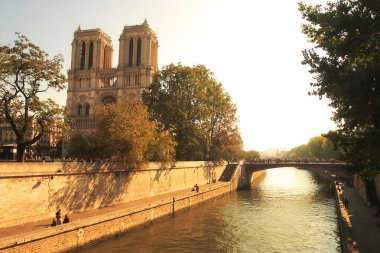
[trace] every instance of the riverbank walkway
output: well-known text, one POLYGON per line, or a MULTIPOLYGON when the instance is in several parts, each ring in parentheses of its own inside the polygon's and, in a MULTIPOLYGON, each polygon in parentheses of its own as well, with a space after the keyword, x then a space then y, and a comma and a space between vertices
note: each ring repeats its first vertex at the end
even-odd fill
POLYGON ((342 200, 344 196, 349 201, 347 211, 344 207, 343 203, 340 200, 340 204, 341 212, 343 217, 351 226, 349 233, 352 239, 352 244, 351 251, 357 253, 380 253, 380 228, 377 224, 380 222, 380 218, 376 217, 377 207, 368 207, 364 201, 359 195, 357 191, 352 187, 347 187, 344 183, 343 193, 340 195, 342 200))
POLYGON ((339 205, 341 214, 346 226, 349 228, 346 234, 340 235, 347 237, 348 252, 357 253, 380 253, 380 228, 377 224, 380 222, 380 218, 376 217, 377 207, 369 207, 361 197, 355 188, 351 186, 347 186, 345 182, 350 181, 351 177, 347 170, 337 170, 330 168, 308 168, 333 183, 337 180, 343 184, 343 190, 340 196, 339 205), (345 209, 342 201, 344 197, 349 201, 347 210, 345 209))
MULTIPOLYGON (((70 223, 77 221, 82 220, 89 218, 114 212, 117 212, 125 210, 127 212, 128 210, 135 209, 141 206, 162 201, 172 200, 174 196, 174 198, 179 198, 191 194, 198 194, 190 188, 188 189, 180 190, 155 196, 144 198, 138 200, 127 202, 113 206, 98 209, 90 210, 78 213, 73 213, 68 215, 70 219, 70 223)), ((52 222, 53 218, 34 222, 30 222, 18 225, 5 228, 0 228, 0 245, 2 239, 8 238, 14 236, 42 230, 49 227, 52 222)), ((225 185, 230 183, 222 182, 213 183, 204 185, 199 185, 199 194, 211 188, 211 186, 214 187, 225 185)), ((66 214, 62 213, 62 217, 66 214)))

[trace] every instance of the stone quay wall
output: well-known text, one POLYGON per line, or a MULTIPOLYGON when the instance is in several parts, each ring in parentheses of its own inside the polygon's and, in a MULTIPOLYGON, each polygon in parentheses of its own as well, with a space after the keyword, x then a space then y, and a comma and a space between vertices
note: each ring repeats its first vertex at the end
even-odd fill
POLYGON ((57 162, 35 163, 0 163, 0 228, 46 219, 53 218, 56 211, 61 208, 62 214, 101 208, 160 194, 189 188, 197 184, 206 184, 214 179, 218 180, 224 169, 226 164, 218 166, 209 166, 204 162, 177 162, 169 168, 160 168, 160 164, 150 163, 144 169, 130 170, 114 163, 105 164, 93 163, 65 163, 57 162))
MULTIPOLYGON (((369 205, 370 205, 369 194, 366 185, 364 181, 359 175, 355 174, 353 177, 353 185, 354 187, 358 192, 362 199, 369 205)), ((380 174, 379 174, 373 178, 375 185, 376 190, 377 198, 380 199, 380 174)))
POLYGON ((0 253, 12 253, 35 252, 41 253, 56 252, 66 252, 116 235, 137 227, 145 225, 157 220, 163 219, 171 216, 178 212, 201 204, 206 201, 231 192, 230 182, 219 184, 212 184, 206 189, 199 193, 193 192, 174 198, 145 204, 128 210, 124 210, 110 213, 54 227, 45 228, 45 229, 0 240, 0 253))
MULTIPOLYGON (((105 192, 109 191, 107 184, 118 183, 109 190, 115 190, 119 187, 126 189, 110 204, 119 203, 128 199, 127 193, 135 194, 134 199, 143 196, 136 188, 143 188, 147 183, 149 190, 140 190, 151 196, 159 193, 160 189, 168 192, 191 187, 196 183, 203 186, 201 192, 189 191, 182 195, 159 200, 122 210, 111 212, 61 225, 56 227, 50 227, 35 231, 0 239, 0 253, 42 252, 67 252, 125 232, 131 229, 146 225, 152 222, 172 216, 176 213, 201 204, 206 201, 228 193, 251 184, 257 183, 265 174, 265 170, 247 173, 244 166, 238 165, 230 182, 220 182, 216 184, 206 184, 214 178, 219 179, 226 165, 214 167, 206 166, 198 162, 189 163, 178 163, 175 168, 167 169, 149 168, 139 171, 134 171, 127 181, 125 178, 128 173, 110 165, 95 166, 90 164, 76 164, 81 168, 81 172, 71 166, 56 166, 52 164, 42 164, 43 170, 34 166, 18 171, 7 170, 7 176, 3 174, 1 180, 20 180, 15 183, 22 188, 31 189, 20 186, 23 180, 33 180, 26 185, 30 187, 33 183, 38 184, 32 190, 38 189, 42 184, 34 181, 50 177, 50 180, 60 179, 59 184, 50 182, 55 192, 64 187, 77 187, 81 184, 72 184, 71 177, 84 177, 91 177, 86 180, 110 180, 101 185, 105 192), (129 186, 123 186, 119 179, 127 182, 129 186), (63 171, 57 173, 57 168, 63 171), (33 167, 38 169, 32 172, 33 167)), ((81 195, 92 195, 87 185, 85 188, 77 189, 70 199, 74 201, 85 197, 81 195)), ((25 198, 26 203, 19 203, 19 207, 12 207, 18 210, 32 204, 33 200, 25 198)), ((34 195, 42 204, 47 193, 42 193, 40 198, 38 194, 34 195)), ((87 208, 96 208, 99 204, 86 205, 87 208)), ((94 190, 98 187, 97 183, 91 184, 94 190)), ((23 196, 31 193, 27 191, 21 191, 23 196)), ((54 211, 49 202, 47 202, 48 206, 54 211)), ((104 197, 102 191, 97 192, 104 197)), ((46 212, 46 207, 40 210, 46 212)), ((54 212, 48 210, 50 215, 54 212)), ((38 204, 33 204, 36 208, 38 204)))

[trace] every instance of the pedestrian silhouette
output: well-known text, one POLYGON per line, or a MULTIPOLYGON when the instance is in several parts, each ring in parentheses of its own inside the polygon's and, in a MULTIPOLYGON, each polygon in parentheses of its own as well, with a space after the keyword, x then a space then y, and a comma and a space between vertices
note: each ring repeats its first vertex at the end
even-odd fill
POLYGON ((348 209, 348 206, 349 202, 347 198, 344 198, 344 205, 345 209, 348 209))

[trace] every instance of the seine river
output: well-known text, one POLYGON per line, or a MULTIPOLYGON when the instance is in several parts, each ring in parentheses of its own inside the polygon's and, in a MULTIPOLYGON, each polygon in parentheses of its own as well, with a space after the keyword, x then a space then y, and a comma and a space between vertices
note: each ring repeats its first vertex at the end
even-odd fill
POLYGON ((290 167, 267 170, 267 174, 258 185, 250 189, 242 190, 209 202, 199 207, 184 212, 176 216, 113 239, 107 240, 78 252, 94 253, 107 252, 111 253, 132 252, 261 252, 269 253, 274 252, 302 252, 309 253, 316 252, 321 253, 340 252, 340 245, 334 196, 329 184, 309 171, 290 167))

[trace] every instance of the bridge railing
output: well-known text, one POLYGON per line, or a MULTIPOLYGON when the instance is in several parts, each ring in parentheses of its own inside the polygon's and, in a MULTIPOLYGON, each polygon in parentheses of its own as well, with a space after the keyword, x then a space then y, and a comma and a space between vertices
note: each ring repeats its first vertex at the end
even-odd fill
POLYGON ((290 164, 288 165, 297 164, 341 164, 343 165, 347 163, 342 161, 336 160, 329 160, 309 159, 250 159, 244 161, 244 164, 290 164))

